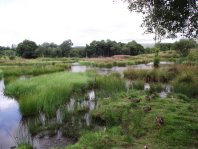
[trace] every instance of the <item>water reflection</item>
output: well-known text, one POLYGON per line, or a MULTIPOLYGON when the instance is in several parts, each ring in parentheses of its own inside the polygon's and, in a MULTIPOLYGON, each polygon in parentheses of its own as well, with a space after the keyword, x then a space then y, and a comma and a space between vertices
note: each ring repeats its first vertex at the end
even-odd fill
POLYGON ((18 129, 21 119, 21 115, 19 111, 19 106, 16 100, 15 100, 4 95, 4 89, 5 87, 4 82, 2 79, 0 82, 0 148, 5 149, 9 149, 13 146, 16 146, 16 137, 15 139, 17 129, 18 129))
MULTIPOLYGON (((112 72, 117 72, 121 74, 122 75, 124 71, 124 70, 129 69, 153 69, 153 62, 149 62, 151 63, 143 64, 131 65, 123 67, 113 66, 115 67, 109 68, 102 68, 89 66, 85 66, 81 65, 78 63, 73 63, 73 65, 71 67, 71 72, 86 72, 86 71, 91 69, 95 69, 99 72, 97 73, 104 74, 108 74, 112 72)), ((175 63, 173 62, 161 61, 160 64, 161 65, 170 65, 175 63)))
POLYGON ((96 108, 97 103, 95 97, 95 92, 96 91, 92 90, 88 92, 86 96, 80 99, 74 98, 75 97, 70 98, 70 99, 66 106, 67 107, 67 111, 70 112, 78 111, 79 113, 78 115, 74 117, 74 116, 71 117, 71 121, 75 126, 78 122, 80 126, 80 127, 85 124, 86 126, 90 126, 91 124, 91 116, 90 112, 96 108), (78 121, 77 123, 75 122, 78 121))

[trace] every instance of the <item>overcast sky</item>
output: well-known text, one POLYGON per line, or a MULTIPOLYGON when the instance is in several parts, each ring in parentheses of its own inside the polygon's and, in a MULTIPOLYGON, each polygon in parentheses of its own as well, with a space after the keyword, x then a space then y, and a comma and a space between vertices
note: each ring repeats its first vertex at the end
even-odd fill
POLYGON ((128 42, 134 40, 140 43, 153 43, 153 35, 149 35, 143 34, 143 30, 140 26, 142 21, 142 18, 140 14, 133 13, 129 12, 126 5, 119 1, 114 3, 113 0, 0 0, 0 46, 9 46, 12 44, 17 44, 25 39, 34 40, 37 44, 41 44, 44 42, 53 42, 60 45, 64 40, 71 39, 75 46, 83 46, 89 43, 94 40, 104 40, 108 39, 123 42, 128 42))

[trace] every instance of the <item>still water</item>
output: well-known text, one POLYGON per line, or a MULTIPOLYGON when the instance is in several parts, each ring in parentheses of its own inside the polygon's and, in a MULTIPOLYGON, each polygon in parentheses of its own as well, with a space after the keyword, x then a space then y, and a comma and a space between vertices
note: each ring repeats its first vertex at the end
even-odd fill
POLYGON ((4 86, 5 88, 4 82, 2 79, 0 82, 0 149, 9 149, 14 146, 16 146, 16 135, 18 128, 20 124, 21 119, 21 115, 19 109, 19 105, 15 99, 8 97, 4 95, 4 86))

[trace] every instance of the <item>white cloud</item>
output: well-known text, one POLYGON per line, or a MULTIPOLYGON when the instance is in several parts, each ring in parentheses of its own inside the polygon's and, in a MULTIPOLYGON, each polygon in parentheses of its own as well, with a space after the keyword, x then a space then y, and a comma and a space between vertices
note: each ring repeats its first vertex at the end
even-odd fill
POLYGON ((135 40, 139 42, 152 41, 152 35, 143 35, 143 30, 140 26, 142 19, 141 15, 135 13, 131 13, 127 10, 127 6, 121 2, 113 3, 113 0, 44 0, 5 0, 0 2, 0 16, 1 20, 0 27, 0 45, 11 45, 12 43, 17 44, 25 39, 29 39, 34 41, 40 44, 44 42, 54 42, 58 44, 67 39, 71 39, 74 45, 84 45, 94 40, 108 39, 125 42, 132 40, 135 40))

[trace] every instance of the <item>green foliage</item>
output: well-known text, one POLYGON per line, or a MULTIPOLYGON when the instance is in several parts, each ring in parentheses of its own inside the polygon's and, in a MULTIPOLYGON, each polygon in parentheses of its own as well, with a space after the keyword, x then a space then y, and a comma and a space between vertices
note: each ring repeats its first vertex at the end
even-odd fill
POLYGON ((162 36, 169 37, 173 38, 177 36, 176 34, 179 33, 187 37, 197 38, 198 34, 198 26, 197 21, 198 5, 196 1, 196 0, 189 1, 187 0, 183 0, 181 4, 181 0, 162 0, 164 1, 158 0, 151 0, 147 1, 137 0, 121 0, 128 3, 128 9, 135 12, 142 13, 143 15, 143 21, 142 26, 146 28, 146 32, 149 33, 154 33, 158 36, 156 38, 160 40, 162 36))
POLYGON ((119 127, 114 127, 110 129, 105 130, 107 131, 93 132, 88 132, 83 135, 80 139, 77 144, 66 147, 66 149, 80 149, 85 148, 90 149, 94 148, 95 149, 107 149, 112 148, 123 147, 128 145, 126 136, 124 135, 119 127))
POLYGON ((172 49, 175 50, 183 57, 187 56, 190 52, 190 49, 192 49, 196 47, 196 41, 195 41, 192 39, 187 40, 189 39, 182 39, 179 41, 174 43, 172 49))
POLYGON ((132 69, 128 69, 124 71, 124 77, 129 79, 134 80, 138 79, 143 80, 147 82, 167 82, 174 78, 174 76, 175 74, 170 71, 169 73, 168 70, 159 69, 147 70, 140 70, 132 69))
POLYGON ((142 80, 137 80, 133 82, 133 88, 139 90, 144 90, 144 86, 145 82, 142 80))
POLYGON ((144 52, 144 47, 136 42, 137 41, 133 41, 128 43, 127 43, 126 47, 129 48, 130 53, 129 51, 130 55, 134 55, 143 54, 144 52))
POLYGON ((198 48, 196 49, 192 49, 189 54, 187 58, 188 61, 193 62, 197 62, 198 64, 198 48))
POLYGON ((21 111, 23 115, 24 116, 28 116, 37 115, 39 111, 43 111, 46 115, 50 117, 54 115, 58 107, 67 101, 67 100, 73 91, 77 91, 81 92, 86 88, 87 88, 89 84, 89 80, 86 74, 67 73, 63 72, 65 73, 57 73, 46 75, 40 76, 25 80, 18 80, 7 85, 5 91, 6 94, 12 96, 16 97, 19 101, 21 111))
POLYGON ((21 144, 16 148, 19 149, 33 149, 33 147, 29 144, 21 144))
POLYGON ((12 76, 29 75, 34 75, 34 76, 42 74, 57 72, 67 70, 65 69, 69 69, 69 65, 67 64, 61 64, 51 65, 45 64, 47 65, 43 64, 34 64, 36 65, 27 66, 29 65, 25 66, 16 66, 4 67, 2 68, 4 76, 12 76))
POLYGON ((36 54, 35 51, 37 48, 38 47, 35 42, 28 40, 24 40, 24 41, 18 44, 17 49, 17 54, 22 57, 25 58, 36 58, 36 54))
POLYGON ((113 74, 112 75, 106 76, 96 76, 96 86, 99 90, 98 94, 105 96, 110 96, 114 95, 115 92, 118 92, 125 91, 125 81, 118 76, 117 76, 113 74))
POLYGON ((167 51, 171 50, 172 44, 173 43, 157 43, 155 46, 155 48, 159 49, 159 51, 167 51))
POLYGON ((1 69, 0 72, 0 81, 3 77, 3 73, 1 69))
POLYGON ((62 55, 62 56, 67 57, 68 57, 71 49, 71 47, 73 44, 71 40, 70 39, 68 40, 63 41, 63 42, 60 46, 61 51, 62 55))
POLYGON ((116 41, 106 40, 107 41, 102 40, 100 41, 93 41, 88 45, 86 45, 85 50, 85 56, 92 57, 99 57, 97 56, 109 57, 115 55, 121 55, 119 54, 128 55, 136 55, 144 53, 144 47, 136 42, 137 41, 133 41, 126 43, 128 44, 120 43, 121 42, 117 43, 116 41))
POLYGON ((152 93, 158 92, 158 93, 162 91, 164 88, 162 84, 160 83, 153 83, 151 84, 150 85, 150 90, 148 90, 152 93))
POLYGON ((158 52, 159 51, 156 51, 153 64, 155 68, 159 67, 160 62, 160 58, 158 52))
POLYGON ((193 75, 195 74, 191 74, 190 73, 186 74, 182 74, 182 75, 177 77, 177 78, 173 83, 173 87, 175 92, 177 93, 181 93, 187 95, 189 97, 194 97, 198 96, 198 91, 197 93, 198 87, 198 81, 196 76, 193 75))

